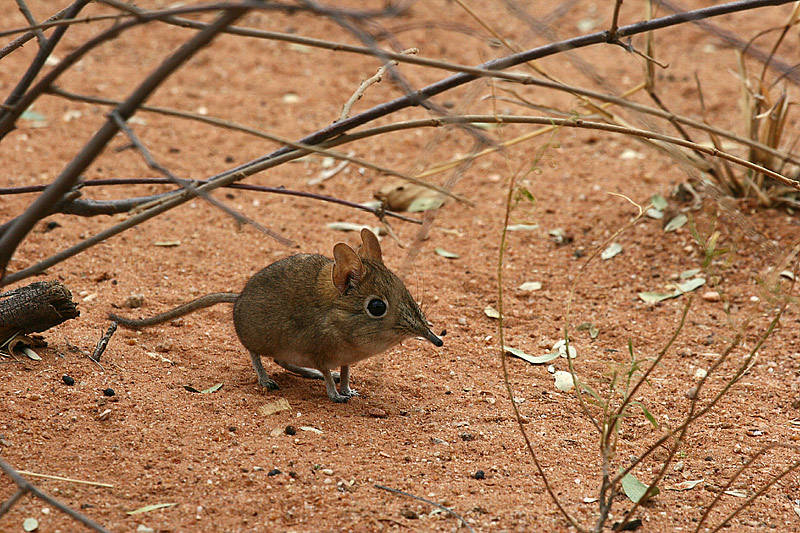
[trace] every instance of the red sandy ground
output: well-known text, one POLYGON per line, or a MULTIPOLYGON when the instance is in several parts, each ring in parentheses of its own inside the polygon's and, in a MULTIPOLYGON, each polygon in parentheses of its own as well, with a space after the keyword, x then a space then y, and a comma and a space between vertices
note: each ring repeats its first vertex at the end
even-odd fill
MULTIPOLYGON (((328 254, 338 240, 356 244, 357 236, 326 229, 333 220, 377 225, 369 214, 311 200, 238 191, 217 192, 216 197, 300 245, 288 249, 201 201, 190 202, 51 268, 41 279, 59 279, 72 290, 82 316, 47 332, 42 362, 2 360, 0 455, 17 469, 113 484, 113 489, 30 477, 38 486, 114 531, 134 531, 141 525, 160 531, 345 531, 457 529, 459 521, 422 502, 375 488, 377 483, 439 502, 462 514, 477 531, 568 530, 522 442, 502 380, 496 322, 482 311, 498 304, 496 268, 508 177, 537 165, 524 181, 537 202, 518 206, 510 222, 538 224, 537 230, 509 233, 504 272, 505 343, 538 356, 562 335, 570 283, 578 278, 570 321, 595 323, 600 336, 574 331, 578 376, 604 394, 612 371, 628 360, 628 340, 641 360, 654 357, 676 329, 686 297, 648 306, 636 297, 640 291, 660 291, 680 272, 702 266, 702 253, 687 228, 664 234, 659 221, 645 218, 616 239, 624 252, 583 269, 575 251, 591 253, 637 212, 614 191, 644 204, 656 192, 665 196, 688 177, 672 159, 627 137, 566 128, 475 162, 454 189, 477 205, 449 203, 441 210, 406 280, 438 331, 447 329, 442 349, 414 340, 354 367, 354 383, 363 395, 345 404, 331 404, 321 383, 297 378, 268 363, 281 389, 272 393, 259 389, 248 356, 235 337, 229 307, 222 305, 140 333, 120 330, 114 335, 99 368, 86 357, 109 324, 106 315, 135 292, 144 294, 144 307, 125 313, 148 317, 206 292, 239 290, 251 274, 277 259, 301 250, 328 254), (258 409, 282 397, 289 410, 266 416, 258 409), (575 240, 559 247, 547 233, 559 227, 575 240), (173 507, 130 516, 125 512, 163 502, 173 507), (525 281, 541 281, 542 290, 526 294, 516 288, 525 281), (203 389, 222 382, 215 394, 192 394, 183 385, 203 389), (459 254, 458 260, 435 255, 437 246, 459 254), (158 241, 181 241, 177 247, 154 246, 158 241), (71 388, 61 382, 65 373, 77 381, 71 388), (642 157, 620 157, 631 149, 642 157)), ((624 465, 685 417, 697 369, 706 369, 748 320, 743 343, 710 379, 701 406, 731 377, 776 313, 759 280, 798 241, 798 219, 783 210, 757 210, 740 203, 741 220, 709 199, 692 215, 706 237, 716 225, 727 253, 711 264, 678 339, 637 397, 661 424, 655 431, 636 408, 621 428, 615 465, 624 465), (698 298, 709 289, 722 294, 719 303, 698 298)), ((294 47, 280 42, 224 36, 202 51, 158 90, 148 103, 217 116, 295 139, 332 122, 361 80, 373 74, 377 63, 370 57, 294 47), (296 104, 283 101, 287 92, 299 96, 296 104)), ((746 375, 708 416, 693 425, 656 498, 638 513, 645 531, 690 531, 723 485, 751 455, 769 443, 798 444, 798 313, 792 304, 746 375), (666 490, 684 481, 703 479, 691 491, 666 490)), ((573 396, 557 391, 545 366, 509 359, 510 380, 535 451, 560 502, 582 525, 594 526, 599 478, 598 434, 573 396)), ((658 73, 657 91, 672 111, 700 117, 694 73, 701 79, 709 117, 717 126, 742 132, 735 51, 700 29, 688 25, 657 32, 657 56, 670 67, 658 73)), ((25 120, 3 142, 3 186, 48 184, 103 122, 107 108, 46 96, 33 107, 48 120, 44 128, 25 120)), ((268 152, 277 145, 252 136, 142 111, 133 127, 161 163, 183 178, 204 178, 268 152)), ((60 87, 80 93, 121 99, 192 31, 151 23, 95 50, 59 80, 60 87)), ((419 47, 421 55, 472 65, 506 53, 489 45, 485 32, 453 2, 417 2, 406 17, 385 22, 390 29, 446 19, 471 30, 469 34, 442 27, 414 27, 397 32, 398 48, 419 47)), ((410 173, 471 150, 474 142, 460 130, 418 130, 376 137, 345 147, 365 159, 410 173)), ((364 202, 388 179, 352 165, 322 186, 305 185, 323 170, 323 157, 312 157, 254 176, 246 182, 307 190, 364 202)), ((800 531, 798 473, 783 478, 732 521, 731 531, 800 531)), ((48 233, 41 222, 16 252, 9 271, 22 269, 125 218, 54 215, 60 226, 48 233)), ((619 93, 642 80, 642 60, 612 45, 583 49, 579 55, 619 93)), ((242 25, 355 43, 332 22, 302 14, 248 14, 242 25)), ((120 135, 85 173, 87 179, 154 175, 120 135)), ((27 496, 0 520, 0 531, 21 531, 24 518, 37 517, 40 531, 76 531, 77 523, 27 496)), ((749 496, 798 458, 795 450, 770 451, 731 486, 749 496)), ((473 4, 483 20, 526 49, 546 41, 498 5, 473 4)), ((714 19, 745 39, 786 20, 791 5, 714 19)), ((578 34, 581 20, 607 26, 612 6, 580 1, 553 23, 562 38, 578 34)), ((481 81, 436 98, 460 112, 492 113, 491 86, 481 81)), ((36 51, 35 41, 1 61, 0 88, 7 95, 36 51)), ((510 87, 540 105, 579 109, 576 99, 540 88, 510 87)), ((580 69, 561 55, 540 62, 552 74, 571 83, 592 86, 580 69)), ((107 25, 107 21, 73 27, 55 53, 60 59, 107 25)), ((87 189, 86 198, 109 199, 163 192, 166 186, 87 189)), ((354 113, 402 94, 387 80, 367 91, 354 113)), ((0 220, 16 216, 34 198, 30 194, 2 198, 0 220)), ((431 69, 400 67, 415 88, 447 75, 431 69)), ((726 494, 706 524, 715 526, 745 500, 726 494)), ((384 237, 384 258, 391 268, 400 269, 408 250, 384 237)), ((668 454, 662 447, 635 472, 648 481, 668 454)), ((2 29, 24 26, 23 17, 8 3, 0 16, 2 29)), ((33 14, 41 21, 66 3, 32 1, 33 14)), ((392 224, 402 243, 412 243, 419 227, 398 221, 392 224)), ((644 17, 642 2, 625 3, 621 15, 627 23, 644 17)), ((504 140, 533 129, 510 126, 486 132, 504 140)), ((534 17, 545 17, 558 3, 540 2, 526 8, 534 17)), ((799 58, 795 28, 781 56, 799 58)), ((391 121, 428 116, 419 108, 392 115, 391 121)), ((609 522, 619 519, 630 502, 619 496, 609 522)), ((8 477, 0 477, 0 496, 7 498, 15 491, 8 477)), ((498 112, 527 113, 517 104, 499 101, 498 112)), ((797 124, 790 120, 786 139, 796 136, 797 124)), ((450 173, 429 178, 442 184, 450 173)), ((109 12, 93 5, 86 13, 109 12)))

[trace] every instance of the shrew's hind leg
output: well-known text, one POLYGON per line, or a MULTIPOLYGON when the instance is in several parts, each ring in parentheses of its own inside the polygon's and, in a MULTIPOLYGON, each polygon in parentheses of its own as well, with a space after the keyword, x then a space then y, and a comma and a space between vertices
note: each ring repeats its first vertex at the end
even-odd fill
POLYGON ((275 390, 279 389, 278 384, 268 376, 262 364, 260 355, 250 352, 251 360, 258 377, 258 384, 269 390, 275 390))
POLYGON ((350 397, 346 395, 340 394, 337 390, 333 378, 329 369, 321 369, 321 373, 323 374, 327 393, 328 397, 334 402, 339 403, 343 403, 348 401, 350 397))
MULTIPOLYGON (((324 375, 319 370, 295 365, 282 360, 274 359, 275 363, 290 372, 305 378, 324 380, 324 375)), ((331 372, 332 376, 335 382, 340 382, 340 374, 337 372, 331 372)))

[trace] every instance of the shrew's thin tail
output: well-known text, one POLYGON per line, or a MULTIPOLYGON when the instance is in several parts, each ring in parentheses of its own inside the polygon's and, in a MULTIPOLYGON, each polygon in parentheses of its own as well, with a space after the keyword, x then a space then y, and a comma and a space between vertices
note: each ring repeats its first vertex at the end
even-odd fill
POLYGON ((237 293, 218 292, 205 295, 171 310, 149 318, 141 319, 134 319, 122 317, 113 313, 109 313, 109 318, 124 327, 132 329, 137 329, 154 325, 188 314, 196 310, 212 306, 221 303, 234 303, 240 294, 237 293))

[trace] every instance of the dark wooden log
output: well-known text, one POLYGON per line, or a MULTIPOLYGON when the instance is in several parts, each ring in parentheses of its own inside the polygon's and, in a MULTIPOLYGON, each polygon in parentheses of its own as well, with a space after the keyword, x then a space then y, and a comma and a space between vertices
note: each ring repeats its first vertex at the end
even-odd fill
POLYGON ((38 282, 0 294, 0 342, 7 340, 10 336, 19 333, 25 334, 35 332, 42 332, 67 320, 78 317, 80 313, 72 299, 71 292, 60 282, 55 280, 38 282))

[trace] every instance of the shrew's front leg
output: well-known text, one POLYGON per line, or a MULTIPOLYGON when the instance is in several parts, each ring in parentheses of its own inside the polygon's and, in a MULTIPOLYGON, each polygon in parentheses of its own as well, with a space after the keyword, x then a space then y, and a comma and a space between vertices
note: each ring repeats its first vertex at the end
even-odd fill
POLYGON ((359 396, 359 393, 355 389, 351 389, 349 385, 350 371, 350 367, 347 365, 342 365, 340 372, 340 379, 341 393, 348 397, 359 396))

